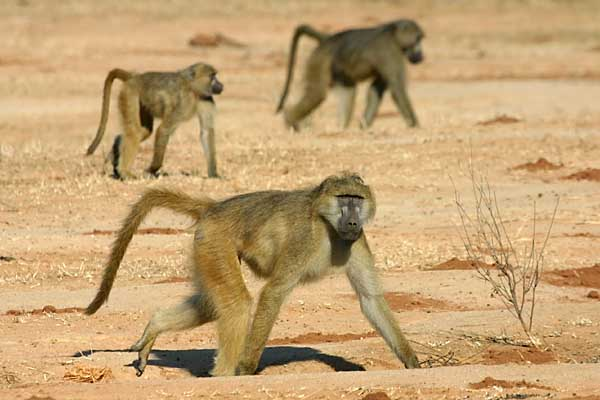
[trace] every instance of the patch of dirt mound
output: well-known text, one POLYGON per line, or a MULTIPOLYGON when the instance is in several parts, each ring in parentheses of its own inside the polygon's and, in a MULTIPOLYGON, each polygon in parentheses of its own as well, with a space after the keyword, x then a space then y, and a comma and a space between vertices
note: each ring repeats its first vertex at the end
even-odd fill
POLYGON ((395 292, 387 292, 384 296, 392 310, 396 312, 402 311, 421 310, 435 310, 439 311, 462 310, 464 309, 460 306, 443 301, 423 296, 411 294, 395 292))
POLYGON ((477 124, 475 125, 486 126, 498 124, 508 124, 517 123, 522 121, 521 119, 503 114, 488 120, 477 122, 477 124))
POLYGON ((552 388, 542 385, 526 382, 525 380, 517 381, 512 381, 500 380, 487 376, 482 381, 475 383, 468 384, 471 389, 482 389, 495 387, 510 388, 531 388, 549 390, 553 390, 552 388))
POLYGON ((290 338, 289 337, 283 338, 272 339, 268 341, 268 344, 273 345, 296 344, 309 344, 330 343, 343 342, 357 340, 361 340, 365 338, 375 337, 379 335, 373 331, 368 333, 358 334, 347 333, 345 334, 324 334, 317 332, 311 332, 290 338))
POLYGON ((553 353, 539 350, 535 348, 528 348, 509 346, 499 347, 489 348, 481 355, 482 359, 482 364, 489 365, 497 365, 513 363, 520 364, 542 364, 555 362, 556 358, 553 353))
POLYGON ((585 287, 600 288, 600 264, 596 264, 591 267, 547 272, 544 279, 549 283, 558 286, 580 286, 585 287))
POLYGON ((461 260, 455 257, 451 259, 442 263, 433 266, 430 270, 474 270, 478 267, 484 269, 488 269, 493 268, 493 265, 484 263, 480 261, 470 260, 461 260))
POLYGON ((570 180, 578 180, 576 181, 584 180, 600 182, 600 169, 594 168, 589 168, 584 170, 583 170, 564 177, 561 179, 570 180))
POLYGON ((82 312, 86 309, 78 307, 58 308, 51 305, 47 305, 40 309, 35 309, 30 311, 22 310, 9 310, 3 315, 12 316, 18 316, 28 314, 36 315, 40 315, 48 313, 61 314, 82 312))
POLYGON ((553 170, 563 168, 563 164, 554 164, 550 162, 544 158, 540 158, 535 162, 530 162, 518 165, 512 168, 518 170, 526 170, 532 172, 538 171, 553 170))
POLYGON ((373 392, 375 393, 370 393, 363 397, 362 400, 391 400, 389 396, 384 392, 373 392))
POLYGON ((598 291, 594 290, 591 290, 586 296, 587 298, 596 299, 600 299, 600 293, 598 291))
MULTIPOLYGON (((174 235, 188 232, 183 229, 153 227, 152 227, 150 228, 143 228, 137 230, 136 234, 143 235, 153 234, 158 235, 174 235)), ((118 231, 110 230, 101 230, 95 229, 90 232, 84 232, 83 235, 115 235, 118 231)))
POLYGON ((223 45, 227 46, 236 47, 246 47, 246 45, 236 40, 226 36, 220 33, 209 34, 199 33, 192 37, 188 42, 189 45, 195 47, 215 47, 223 45))
MULTIPOLYGON (((467 309, 462 306, 440 300, 416 294, 396 292, 386 292, 384 296, 391 309, 396 312, 418 310, 424 310, 428 312, 433 311, 442 311, 465 310, 467 309)), ((345 295, 346 297, 350 298, 354 301, 358 301, 356 295, 345 295)))

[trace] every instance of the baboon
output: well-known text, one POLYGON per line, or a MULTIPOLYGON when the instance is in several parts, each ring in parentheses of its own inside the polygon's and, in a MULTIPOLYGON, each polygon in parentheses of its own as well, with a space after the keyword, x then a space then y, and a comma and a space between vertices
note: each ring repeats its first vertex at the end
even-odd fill
POLYGON ((349 125, 354 105, 356 83, 373 78, 368 90, 366 107, 360 122, 362 128, 369 127, 373 121, 385 90, 389 88, 397 107, 410 127, 418 126, 418 121, 406 92, 405 85, 406 75, 404 61, 405 56, 414 65, 424 60, 420 42, 425 36, 423 31, 413 20, 397 20, 370 28, 346 30, 330 35, 320 32, 308 25, 301 25, 296 28, 291 44, 286 82, 277 109, 277 113, 283 109, 292 79, 298 41, 303 34, 316 39, 319 43, 310 55, 306 65, 304 93, 298 103, 284 110, 284 118, 288 126, 298 130, 300 121, 307 116, 325 100, 328 87, 333 86, 339 94, 338 116, 339 124, 345 128, 349 125))
POLYGON ((130 168, 141 142, 145 140, 152 134, 154 118, 161 118, 161 123, 156 132, 153 157, 148 172, 156 176, 162 165, 168 140, 179 124, 198 115, 201 128, 200 137, 208 166, 208 177, 217 177, 214 130, 214 119, 215 107, 213 96, 222 93, 223 85, 217 78, 217 70, 209 64, 197 63, 176 72, 147 72, 139 74, 116 68, 110 71, 105 79, 100 123, 95 137, 87 150, 87 155, 91 155, 100 143, 104 134, 108 117, 111 87, 115 78, 124 82, 119 97, 119 109, 125 134, 116 136, 107 160, 112 161, 114 177, 118 179, 134 178, 130 168))
POLYGON ((86 314, 94 314, 107 299, 126 249, 139 225, 154 207, 163 207, 191 217, 196 223, 192 254, 192 267, 197 291, 183 303, 171 308, 159 310, 154 314, 141 337, 130 349, 139 353, 135 365, 138 376, 144 372, 151 349, 158 335, 167 331, 190 328, 216 320, 219 347, 212 375, 254 374, 266 342, 286 296, 299 284, 315 281, 331 271, 344 271, 358 296, 362 312, 407 368, 419 368, 419 362, 412 348, 403 335, 384 297, 362 226, 375 215, 375 199, 370 189, 357 174, 344 173, 327 178, 316 187, 303 190, 253 192, 218 201, 207 198, 195 198, 181 192, 156 188, 147 190, 132 207, 114 242, 99 291, 86 310, 86 314), (258 276, 267 280, 261 291, 253 320, 251 314, 252 299, 242 277, 241 260, 258 276))

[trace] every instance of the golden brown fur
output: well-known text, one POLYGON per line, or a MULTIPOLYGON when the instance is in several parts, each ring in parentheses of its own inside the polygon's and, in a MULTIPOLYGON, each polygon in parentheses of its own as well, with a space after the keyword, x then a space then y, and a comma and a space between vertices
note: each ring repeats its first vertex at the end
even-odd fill
POLYGON ((284 117, 287 125, 297 130, 300 122, 324 101, 329 87, 334 85, 340 98, 338 116, 340 125, 345 127, 349 125, 353 110, 357 83, 369 79, 373 79, 367 95, 367 105, 360 124, 364 129, 372 124, 385 90, 389 88, 396 105, 410 127, 417 126, 418 122, 405 89, 405 70, 404 59, 408 58, 411 63, 419 63, 422 59, 420 43, 425 34, 413 20, 397 20, 374 27, 348 30, 329 35, 322 33, 307 25, 298 26, 292 39, 286 80, 277 111, 283 110, 292 78, 298 40, 304 34, 317 40, 319 44, 311 54, 306 64, 304 93, 298 103, 284 110, 284 117))
POLYGON ((105 79, 101 117, 97 133, 87 151, 88 155, 92 154, 100 143, 104 134, 108 117, 111 88, 114 78, 124 82, 119 95, 119 107, 124 133, 116 138, 108 158, 113 164, 115 178, 127 179, 136 176, 129 170, 141 142, 147 139, 152 133, 154 118, 161 118, 161 123, 156 132, 153 159, 148 171, 153 174, 157 174, 163 163, 164 155, 169 138, 175 131, 179 124, 190 119, 195 115, 199 117, 201 128, 201 139, 208 165, 208 176, 217 177, 216 160, 214 144, 214 102, 212 96, 221 92, 223 87, 216 77, 217 71, 209 64, 197 63, 177 72, 149 72, 138 74, 119 69, 112 69, 105 79))
POLYGON ((107 299, 119 265, 133 234, 146 215, 155 207, 165 207, 194 218, 196 225, 192 254, 192 265, 197 292, 181 305, 157 311, 148 324, 142 336, 132 348, 140 353, 137 365, 138 375, 144 371, 149 353, 157 336, 166 331, 189 328, 216 320, 219 349, 212 375, 251 374, 255 372, 261 355, 280 308, 288 294, 298 284, 317 280, 330 271, 344 271, 358 296, 362 311, 407 368, 417 368, 419 364, 415 354, 401 332, 384 298, 362 226, 375 215, 375 200, 370 188, 356 175, 346 173, 340 176, 331 176, 314 188, 292 191, 270 191, 249 193, 216 202, 207 198, 195 199, 183 193, 162 189, 150 189, 134 204, 115 241, 98 294, 86 310, 87 315, 94 313, 107 299), (267 279, 261 291, 255 313, 251 319, 252 299, 244 283, 240 263, 242 259, 257 276, 267 279))

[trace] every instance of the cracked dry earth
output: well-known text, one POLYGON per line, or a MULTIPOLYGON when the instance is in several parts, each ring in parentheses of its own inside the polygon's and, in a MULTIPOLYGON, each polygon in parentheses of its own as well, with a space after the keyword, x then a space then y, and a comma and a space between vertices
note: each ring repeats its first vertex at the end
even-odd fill
MULTIPOLYGON (((266 399, 511 398, 600 399, 600 183, 598 175, 600 147, 600 8, 596 2, 448 1, 393 2, 265 1, 251 3, 235 0, 217 2, 155 1, 18 1, 0 3, 0 246, 0 398, 5 399, 266 399), (114 233, 129 206, 146 186, 163 185, 220 198, 262 189, 289 189, 311 185, 340 170, 357 170, 376 191, 379 213, 366 231, 394 314, 427 368, 406 371, 361 315, 356 299, 343 276, 329 276, 321 282, 296 289, 282 309, 256 376, 209 378, 217 339, 212 325, 159 337, 144 376, 137 378, 131 364, 136 355, 125 351, 138 337, 154 309, 181 301, 191 290, 186 254, 192 239, 189 221, 165 211, 153 212, 131 244, 108 304, 90 318, 79 313, 94 295, 114 233), (426 62, 409 68, 409 94, 423 126, 408 130, 387 96, 372 129, 360 131, 356 120, 346 132, 336 129, 334 99, 328 99, 299 135, 287 131, 274 110, 283 81, 289 42, 294 25, 305 21, 327 31, 378 23, 397 17, 416 18, 428 34, 423 44, 426 62), (222 180, 207 179, 195 120, 183 125, 171 140, 164 168, 169 176, 121 183, 102 174, 102 153, 108 151, 110 138, 93 157, 82 156, 97 127, 102 83, 108 69, 173 70, 197 61, 209 62, 218 68, 226 89, 218 99, 217 144, 222 180), (469 162, 492 183, 507 227, 518 247, 528 243, 535 200, 538 241, 549 225, 557 196, 560 202, 546 252, 544 273, 538 290, 534 329, 545 345, 540 349, 521 346, 523 337, 516 322, 468 261, 459 234, 455 190, 467 204, 472 196, 468 172, 469 162), (217 38, 197 48, 187 44, 196 34, 217 38)), ((150 160, 152 144, 145 142, 134 166, 140 171, 150 160)), ((112 109, 107 137, 118 133, 118 117, 112 109)), ((306 39, 300 47, 300 64, 314 45, 306 39)), ((248 285, 255 294, 261 283, 248 274, 248 285)), ((297 98, 301 86, 298 72, 291 98, 297 98)), ((356 112, 364 106, 362 85, 356 112)))

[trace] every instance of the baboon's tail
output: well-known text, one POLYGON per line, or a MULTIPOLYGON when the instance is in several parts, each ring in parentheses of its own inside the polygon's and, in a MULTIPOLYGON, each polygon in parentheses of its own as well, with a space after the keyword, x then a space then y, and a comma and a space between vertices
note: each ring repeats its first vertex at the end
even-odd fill
POLYGON ((276 112, 279 113, 283 108, 285 101, 286 100, 293 75, 293 71, 296 59, 297 43, 302 35, 306 35, 315 39, 321 43, 330 36, 326 34, 318 31, 309 25, 304 24, 298 26, 295 31, 292 39, 289 57, 287 75, 286 81, 276 112))
POLYGON ((95 138, 88 148, 85 155, 91 155, 99 145, 102 139, 105 130, 108 117, 110 99, 111 87, 114 79, 118 79, 125 81, 131 78, 132 73, 118 68, 110 71, 105 80, 103 92, 103 99, 100 123, 95 138))
POLYGON ((182 192, 171 190, 164 188, 153 188, 146 191, 138 201, 132 206, 128 216, 125 219, 116 239, 113 243, 109 260, 105 269, 100 287, 95 297, 85 310, 86 314, 90 315, 96 312, 107 300, 113 284, 118 269, 128 246, 135 232, 144 219, 150 212, 153 208, 160 207, 167 208, 179 213, 187 215, 197 221, 203 216, 208 207, 216 202, 209 198, 194 198, 182 192))

